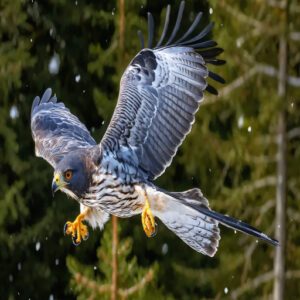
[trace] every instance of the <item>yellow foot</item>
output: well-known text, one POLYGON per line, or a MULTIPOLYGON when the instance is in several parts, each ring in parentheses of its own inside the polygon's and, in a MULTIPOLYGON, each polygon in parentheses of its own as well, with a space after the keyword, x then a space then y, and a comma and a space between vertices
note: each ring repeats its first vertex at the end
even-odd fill
POLYGON ((77 246, 78 245, 80 244, 82 240, 87 240, 89 236, 89 232, 88 231, 87 226, 82 223, 87 213, 88 212, 85 212, 78 215, 74 222, 69 222, 71 221, 66 222, 65 226, 64 227, 64 233, 67 235, 71 235, 72 237, 73 244, 77 246))
POLYGON ((157 225, 155 222, 155 220, 149 205, 148 199, 146 193, 145 195, 146 199, 144 208, 142 212, 142 222, 143 228, 147 236, 148 237, 152 237, 156 235, 157 231, 157 225))

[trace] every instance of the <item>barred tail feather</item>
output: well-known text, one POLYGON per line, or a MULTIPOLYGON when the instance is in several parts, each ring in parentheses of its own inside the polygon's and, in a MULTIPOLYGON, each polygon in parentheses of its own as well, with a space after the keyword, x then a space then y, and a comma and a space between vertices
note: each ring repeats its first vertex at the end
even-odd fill
MULTIPOLYGON (((215 254, 218 248, 220 237, 220 233, 218 225, 218 221, 192 208, 184 203, 181 199, 192 199, 195 195, 195 190, 193 190, 181 193, 172 193, 166 192, 162 193, 165 206, 163 211, 154 210, 155 215, 172 231, 189 246, 198 252, 213 257, 215 254)), ((204 207, 208 205, 208 204, 205 198, 199 199, 204 207)))
POLYGON ((268 236, 264 233, 260 231, 252 226, 242 221, 226 215, 222 215, 222 214, 214 211, 202 206, 197 203, 189 201, 187 201, 186 204, 191 207, 209 217, 210 217, 219 222, 223 225, 230 228, 247 234, 258 238, 266 242, 275 246, 276 246, 280 245, 278 241, 268 236))
POLYGON ((207 200, 203 195, 199 189, 193 189, 183 192, 164 192, 173 203, 168 205, 169 210, 160 218, 166 225, 170 229, 191 247, 197 251, 210 256, 214 255, 217 249, 219 240, 220 238, 219 233, 218 222, 225 226, 258 238, 275 246, 278 246, 278 241, 270 237, 246 223, 229 216, 223 215, 210 209, 207 200), (175 215, 172 207, 174 207, 175 215))

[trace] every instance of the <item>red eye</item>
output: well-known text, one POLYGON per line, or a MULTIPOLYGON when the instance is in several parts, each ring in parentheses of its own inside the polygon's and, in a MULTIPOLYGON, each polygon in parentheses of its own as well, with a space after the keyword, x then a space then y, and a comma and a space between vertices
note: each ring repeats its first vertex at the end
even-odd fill
POLYGON ((71 180, 72 176, 72 171, 71 170, 67 170, 64 175, 65 179, 67 180, 71 180))

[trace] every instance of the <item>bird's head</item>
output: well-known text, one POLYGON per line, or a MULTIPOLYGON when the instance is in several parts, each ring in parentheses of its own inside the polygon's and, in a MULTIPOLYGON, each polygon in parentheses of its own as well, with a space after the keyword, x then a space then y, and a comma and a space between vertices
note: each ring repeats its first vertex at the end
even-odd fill
POLYGON ((91 174, 86 162, 86 158, 84 154, 80 152, 71 152, 64 157, 58 164, 54 172, 54 177, 52 183, 52 191, 53 195, 56 191, 60 190, 71 196, 73 198, 77 199, 82 197, 85 193, 89 187, 90 183, 91 174))

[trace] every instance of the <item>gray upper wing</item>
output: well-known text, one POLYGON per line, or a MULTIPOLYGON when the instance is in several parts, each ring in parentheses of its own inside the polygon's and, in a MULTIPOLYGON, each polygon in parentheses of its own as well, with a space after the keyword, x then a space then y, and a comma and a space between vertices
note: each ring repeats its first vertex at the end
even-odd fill
POLYGON ((90 147, 96 145, 95 141, 91 136, 85 125, 81 123, 77 117, 70 113, 70 112, 62 102, 57 102, 57 98, 55 96, 51 96, 52 92, 50 88, 48 88, 43 95, 41 99, 37 96, 33 101, 31 113, 31 126, 32 134, 35 144, 35 151, 36 155, 45 159, 55 168, 56 165, 66 153, 76 149, 90 147))
MULTIPOLYGON (((203 97, 204 90, 209 88, 212 93, 216 91, 208 85, 206 80, 208 76, 222 82, 222 78, 208 70, 207 63, 220 64, 224 62, 215 58, 223 50, 219 48, 211 48, 215 46, 215 42, 202 40, 212 28, 211 24, 204 28, 195 38, 187 39, 201 18, 201 14, 198 14, 192 26, 182 38, 173 43, 179 26, 183 11, 184 3, 180 7, 176 24, 167 43, 162 47, 151 48, 153 33, 153 19, 149 13, 149 29, 148 48, 142 50, 131 62, 124 73, 121 80, 119 98, 113 117, 101 143, 102 147, 116 153, 125 148, 130 150, 133 159, 137 162, 138 166, 148 173, 150 179, 154 179, 164 172, 165 168, 169 166, 177 150, 190 130, 195 119, 195 114, 203 97), (212 49, 205 49, 196 53, 196 49, 208 48, 212 49)), ((169 7, 167 13, 167 19, 170 13, 169 7)), ((159 44, 164 38, 164 32, 159 44)))

